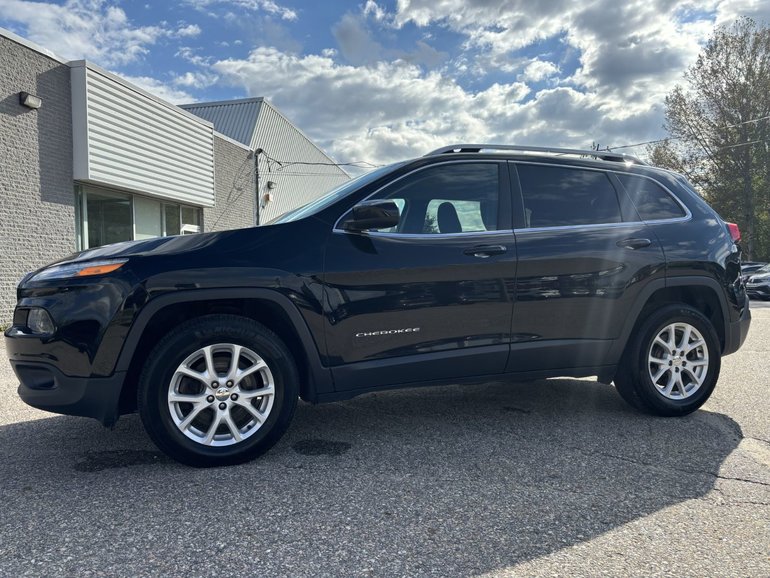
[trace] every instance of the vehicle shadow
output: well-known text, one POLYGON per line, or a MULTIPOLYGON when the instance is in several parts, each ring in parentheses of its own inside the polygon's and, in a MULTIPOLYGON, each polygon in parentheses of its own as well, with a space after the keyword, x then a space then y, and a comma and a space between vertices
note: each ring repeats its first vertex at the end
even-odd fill
POLYGON ((703 496, 713 489, 720 466, 741 440, 740 426, 724 415, 702 411, 681 419, 653 418, 629 410, 610 387, 586 380, 560 379, 519 384, 495 383, 370 394, 354 400, 319 406, 300 404, 290 431, 270 453, 247 465, 200 471, 176 464, 158 453, 144 434, 137 416, 124 417, 114 430, 104 430, 94 421, 57 416, 0 427, 0 491, 4 522, 0 528, 0 573, 17 575, 22 568, 38 573, 76 572, 109 560, 131 575, 234 572, 256 575, 469 575, 507 567, 565 548, 677 503, 703 496), (63 536, 67 536, 67 556, 58 555, 63 536))

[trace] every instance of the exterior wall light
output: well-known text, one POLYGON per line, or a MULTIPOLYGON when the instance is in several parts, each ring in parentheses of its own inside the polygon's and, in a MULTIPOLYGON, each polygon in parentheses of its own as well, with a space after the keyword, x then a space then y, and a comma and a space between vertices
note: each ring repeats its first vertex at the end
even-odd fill
POLYGON ((272 189, 276 188, 277 184, 276 182, 268 180, 266 184, 268 189, 272 190, 272 189))
POLYGON ((20 104, 31 109, 37 109, 41 108, 42 104, 42 99, 38 96, 23 91, 19 93, 19 100, 20 104))

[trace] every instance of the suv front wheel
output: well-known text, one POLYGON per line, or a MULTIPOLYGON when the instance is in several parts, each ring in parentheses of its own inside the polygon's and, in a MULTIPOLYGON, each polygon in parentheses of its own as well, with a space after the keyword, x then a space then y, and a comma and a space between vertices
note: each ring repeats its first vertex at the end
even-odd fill
POLYGON ((245 462, 265 452, 277 442, 288 427, 297 404, 298 380, 296 366, 288 349, 274 333, 250 319, 232 315, 209 315, 188 321, 178 326, 162 339, 149 358, 140 376, 138 398, 139 412, 146 430, 157 446, 171 457, 186 464, 198 467, 229 465, 245 462))
POLYGON ((662 416, 679 416, 689 414, 702 406, 712 393, 719 375, 721 360, 719 340, 713 325, 702 313, 687 305, 679 304, 665 306, 649 315, 631 339, 614 380, 616 388, 625 401, 639 410, 662 416))

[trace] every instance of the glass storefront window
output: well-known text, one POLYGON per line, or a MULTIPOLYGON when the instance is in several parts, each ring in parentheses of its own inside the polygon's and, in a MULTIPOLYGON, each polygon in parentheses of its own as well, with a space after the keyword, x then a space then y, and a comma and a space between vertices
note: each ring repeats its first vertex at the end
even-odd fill
POLYGON ((180 209, 179 205, 171 204, 164 204, 165 228, 164 234, 167 236, 175 235, 179 235, 181 231, 180 209))
POLYGON ((150 199, 136 196, 133 198, 134 204, 134 238, 137 240, 162 236, 161 202, 150 199))
POLYGON ((76 189, 78 213, 78 244, 81 249, 92 248, 123 241, 145 239, 164 236, 199 233, 202 229, 202 212, 200 208, 168 203, 142 196, 97 189, 87 185, 78 185, 76 189))
POLYGON ((82 228, 88 232, 87 239, 89 248, 133 239, 132 212, 131 201, 129 195, 105 194, 88 191, 85 205, 87 213, 87 227, 82 228))

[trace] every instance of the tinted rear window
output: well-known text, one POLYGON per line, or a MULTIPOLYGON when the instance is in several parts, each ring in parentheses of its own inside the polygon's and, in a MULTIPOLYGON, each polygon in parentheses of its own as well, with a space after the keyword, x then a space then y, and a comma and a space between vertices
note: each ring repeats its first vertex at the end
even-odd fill
POLYGON ((644 221, 677 218, 685 216, 684 210, 662 187, 650 179, 624 174, 616 174, 623 185, 641 217, 644 221))
POLYGON ((517 168, 521 185, 524 204, 526 226, 534 228, 541 227, 568 226, 595 224, 617 223, 622 221, 620 208, 615 190, 607 175, 601 171, 597 171, 559 167, 519 164, 517 168))

